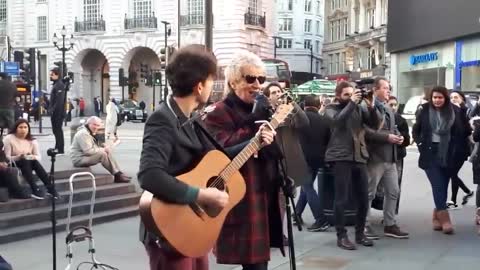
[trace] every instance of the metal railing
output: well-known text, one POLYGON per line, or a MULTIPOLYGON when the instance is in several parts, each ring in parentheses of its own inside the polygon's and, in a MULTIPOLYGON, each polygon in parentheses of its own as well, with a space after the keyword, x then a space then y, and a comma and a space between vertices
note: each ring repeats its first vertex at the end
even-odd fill
POLYGON ((157 29, 158 25, 157 21, 157 18, 154 13, 153 11, 150 16, 146 16, 130 18, 127 18, 127 16, 125 13, 124 26, 125 30, 140 29, 157 29))
POLYGON ((255 14, 248 12, 244 14, 244 22, 246 25, 257 26, 265 28, 266 26, 266 17, 265 12, 263 16, 261 15, 255 14))
POLYGON ((103 20, 103 16, 101 16, 100 19, 95 20, 79 21, 75 18, 75 22, 74 29, 75 32, 81 32, 100 31, 105 31, 105 21, 103 20))
POLYGON ((187 15, 181 15, 180 18, 180 26, 186 26, 203 25, 205 24, 204 15, 202 14, 189 14, 187 15))

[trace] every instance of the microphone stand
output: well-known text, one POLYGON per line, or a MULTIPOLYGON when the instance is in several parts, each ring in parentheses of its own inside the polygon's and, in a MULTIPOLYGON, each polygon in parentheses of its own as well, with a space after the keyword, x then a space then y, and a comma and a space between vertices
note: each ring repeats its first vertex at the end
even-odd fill
POLYGON ((53 149, 48 149, 47 151, 47 155, 51 157, 51 166, 49 176, 49 180, 52 186, 52 190, 50 191, 54 193, 54 194, 51 194, 51 214, 52 236, 52 243, 53 265, 53 270, 56 270, 57 263, 56 260, 56 223, 57 225, 56 218, 56 203, 55 201, 56 199, 54 195, 55 194, 55 177, 54 178, 55 166, 56 156, 57 152, 53 149))

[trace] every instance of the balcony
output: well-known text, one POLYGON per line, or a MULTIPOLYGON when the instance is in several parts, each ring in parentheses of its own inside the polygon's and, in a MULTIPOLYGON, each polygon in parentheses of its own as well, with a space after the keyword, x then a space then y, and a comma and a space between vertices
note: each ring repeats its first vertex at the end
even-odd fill
POLYGON ((94 20, 81 21, 77 21, 77 18, 75 18, 74 30, 76 33, 95 32, 105 32, 105 21, 103 20, 103 16, 101 16, 100 19, 94 20))
POLYGON ((125 14, 124 25, 125 30, 156 30, 158 25, 157 22, 157 16, 156 18, 154 12, 152 12, 150 16, 146 16, 130 18, 127 18, 127 14, 125 14))
POLYGON ((375 41, 385 42, 387 31, 387 27, 383 25, 381 26, 376 28, 372 27, 367 31, 363 32, 360 33, 356 32, 347 36, 346 41, 346 47, 364 46, 369 44, 370 42, 375 41))
POLYGON ((180 18, 180 25, 181 27, 194 26, 201 26, 203 27, 205 23, 204 16, 203 14, 189 14, 187 15, 181 15, 180 18))
POLYGON ((266 17, 265 12, 263 16, 257 14, 253 14, 253 13, 248 12, 244 14, 244 21, 245 25, 260 27, 265 28, 266 26, 266 17))

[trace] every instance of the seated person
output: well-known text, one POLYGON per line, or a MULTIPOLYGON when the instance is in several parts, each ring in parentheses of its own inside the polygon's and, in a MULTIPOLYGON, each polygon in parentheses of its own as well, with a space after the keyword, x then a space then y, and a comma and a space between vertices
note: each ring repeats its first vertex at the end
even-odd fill
POLYGON ((41 158, 36 139, 32 137, 30 126, 27 120, 23 119, 18 119, 13 128, 3 140, 5 154, 8 159, 14 161, 16 166, 21 172, 23 176, 30 186, 32 190, 32 197, 36 199, 43 199, 43 196, 33 177, 33 170, 36 174, 44 184, 49 194, 56 198, 60 198, 51 182, 47 173, 39 161, 41 158))
POLYGON ((114 175, 114 181, 117 183, 126 183, 130 181, 130 177, 128 177, 120 171, 119 167, 112 155, 112 150, 110 146, 100 147, 97 142, 95 135, 102 125, 102 120, 96 116, 92 116, 86 121, 86 125, 78 130, 73 139, 71 147, 70 155, 72 162, 75 167, 89 167, 101 163, 104 168, 114 175))
POLYGON ((5 154, 4 149, 4 145, 2 140, 0 140, 0 186, 9 188, 8 189, 10 197, 20 199, 25 199, 29 197, 20 185, 18 181, 16 172, 14 168, 8 168, 8 160, 5 154))

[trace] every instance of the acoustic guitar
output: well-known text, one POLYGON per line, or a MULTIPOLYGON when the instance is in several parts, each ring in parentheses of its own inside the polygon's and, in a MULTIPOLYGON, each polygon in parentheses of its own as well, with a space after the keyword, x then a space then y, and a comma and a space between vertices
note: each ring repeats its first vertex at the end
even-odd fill
MULTIPOLYGON (((218 238, 227 214, 243 199, 246 191, 246 185, 242 176, 238 171, 252 155, 261 149, 261 139, 257 136, 231 161, 223 152, 216 150, 209 151, 201 160, 195 168, 189 172, 175 177, 179 180, 196 187, 201 188, 214 187, 226 191, 229 195, 229 202, 224 208, 218 209, 198 204, 184 205, 168 203, 157 199, 149 191, 144 191, 140 200, 140 216, 147 230, 165 238, 169 244, 181 254, 188 257, 198 257, 203 256, 211 250, 218 238)), ((278 107, 269 124, 274 130, 285 120, 294 108, 292 104, 283 104, 278 107)))

